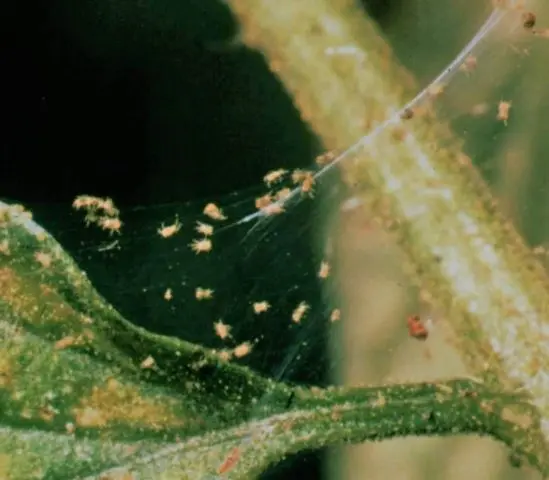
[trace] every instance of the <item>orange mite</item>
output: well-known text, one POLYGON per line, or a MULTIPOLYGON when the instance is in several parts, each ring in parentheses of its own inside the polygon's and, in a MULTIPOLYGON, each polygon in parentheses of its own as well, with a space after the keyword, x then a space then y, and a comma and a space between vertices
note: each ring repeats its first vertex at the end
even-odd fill
POLYGON ((429 333, 427 329, 422 322, 418 315, 408 316, 407 321, 409 334, 410 336, 420 340, 424 340, 427 339, 429 333))
POLYGON ((239 459, 240 455, 240 451, 238 447, 234 447, 229 454, 217 471, 218 474, 221 475, 227 472, 232 469, 239 459))

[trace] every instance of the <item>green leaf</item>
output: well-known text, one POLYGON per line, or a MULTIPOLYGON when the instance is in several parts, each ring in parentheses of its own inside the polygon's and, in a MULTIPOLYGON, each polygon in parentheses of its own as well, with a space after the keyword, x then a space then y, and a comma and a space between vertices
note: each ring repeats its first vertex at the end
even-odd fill
POLYGON ((182 340, 155 335, 126 321, 99 295, 62 247, 21 209, 4 205, 1 210, 0 265, 0 404, 0 477, 13 480, 37 478, 58 479, 85 478, 91 480, 146 478, 158 479, 245 478, 256 476, 288 454, 345 442, 358 442, 408 435, 446 435, 470 433, 491 435, 511 446, 513 458, 526 460, 541 468, 548 463, 536 457, 534 446, 541 440, 537 413, 522 396, 497 393, 470 379, 442 382, 349 389, 306 389, 275 382, 240 366, 222 361, 212 352, 182 340))

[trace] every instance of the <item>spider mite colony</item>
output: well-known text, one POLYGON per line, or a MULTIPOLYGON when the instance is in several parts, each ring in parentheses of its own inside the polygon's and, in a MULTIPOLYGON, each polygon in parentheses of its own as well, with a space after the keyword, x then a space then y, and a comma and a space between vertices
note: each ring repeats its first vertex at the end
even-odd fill
MULTIPOLYGON (((216 239, 216 229, 230 221, 223 208, 215 203, 207 203, 202 210, 202 216, 187 226, 177 215, 170 220, 160 223, 156 228, 155 233, 161 241, 178 242, 182 231, 194 232, 194 238, 186 245, 189 251, 200 257, 206 256, 215 249, 216 239)), ((270 191, 254 199, 255 206, 262 218, 284 213, 284 201, 294 191, 298 190, 302 196, 312 198, 314 194, 315 175, 311 170, 298 169, 291 171, 279 169, 267 173, 264 178, 264 184, 270 191)), ((80 195, 73 201, 73 208, 84 213, 84 221, 87 226, 96 226, 112 235, 121 235, 124 229, 119 210, 112 199, 96 197, 88 195, 80 195)), ((212 332, 227 345, 233 344, 232 348, 223 348, 216 352, 222 360, 238 359, 247 356, 259 339, 250 339, 237 342, 232 333, 232 326, 221 318, 211 320, 212 332)), ((304 301, 299 301, 287 313, 288 322, 298 324, 305 322, 311 305, 304 301)), ((271 302, 264 298, 254 298, 249 303, 249 310, 252 315, 261 320, 271 308, 271 302)), ((194 286, 194 299, 199 302, 215 301, 215 289, 203 284, 194 286)), ((330 274, 330 261, 323 260, 319 263, 316 277, 320 280, 326 280, 330 274)), ((168 287, 163 290, 162 297, 166 302, 172 302, 178 293, 176 288, 168 287)), ((334 322, 340 319, 340 310, 334 309, 329 315, 329 321, 334 322)), ((48 259, 39 258, 40 263, 46 263, 48 259)))
MULTIPOLYGON (((111 199, 82 195, 73 200, 73 208, 85 213, 84 220, 87 226, 94 225, 108 232, 109 235, 122 233, 123 222, 120 218, 120 212, 111 199)), ((188 246, 196 255, 207 254, 214 248, 214 240, 215 224, 229 220, 222 208, 213 203, 208 203, 203 209, 202 213, 205 218, 196 221, 191 227, 196 236, 188 246)), ((267 172, 263 180, 267 188, 277 187, 286 176, 298 188, 302 195, 312 197, 315 180, 314 172, 303 170, 287 171, 283 169, 267 172)), ((255 199, 256 207, 264 217, 284 213, 284 201, 293 191, 286 185, 255 199)), ((223 348, 216 352, 223 361, 241 358, 249 354, 257 340, 239 342, 232 348, 223 348)), ((177 216, 170 222, 161 223, 157 228, 156 233, 162 239, 175 239, 184 226, 177 216)), ((217 318, 212 324, 213 333, 223 341, 235 343, 231 332, 232 326, 217 318)), ((288 315, 289 321, 298 324, 305 322, 310 306, 306 301, 300 301, 288 315)), ((428 333, 418 317, 410 317, 408 320, 409 336, 423 340, 427 338, 428 333)), ((258 299, 250 303, 250 308, 254 315, 260 317, 272 307, 268 300, 258 299)), ((196 301, 208 301, 214 299, 214 290, 205 286, 195 286, 195 297, 196 301)), ((330 278, 331 262, 324 258, 318 266, 316 276, 321 281, 330 278)), ((327 153, 317 158, 317 163, 323 166, 336 156, 332 153, 327 153)), ((341 317, 341 311, 336 308, 329 313, 328 320, 336 323, 341 317)), ((170 302, 174 296, 174 289, 166 288, 163 294, 164 300, 170 302)), ((149 356, 141 364, 142 368, 152 368, 155 364, 154 358, 149 356)), ((50 259, 37 256, 37 261, 47 268, 50 259)))
MULTIPOLYGON (((156 235, 163 240, 176 243, 181 237, 181 231, 193 232, 194 239, 183 246, 200 258, 206 258, 216 247, 216 233, 227 226, 247 223, 251 221, 266 222, 270 217, 284 214, 288 208, 290 199, 314 198, 316 184, 330 168, 336 165, 344 168, 347 154, 365 139, 374 138, 376 131, 367 133, 358 143, 342 153, 327 152, 317 157, 315 168, 289 170, 281 167, 269 171, 262 177, 266 192, 254 199, 255 212, 245 217, 229 219, 222 207, 214 203, 208 203, 202 210, 202 217, 194 219, 191 224, 185 224, 176 215, 156 227, 156 235)), ((434 103, 445 94, 447 85, 454 75, 463 75, 467 78, 472 78, 478 70, 480 61, 475 54, 476 48, 497 24, 487 22, 458 56, 435 80, 382 125, 392 130, 394 141, 403 141, 411 131, 416 120, 426 115, 432 115, 434 103)), ((124 229, 119 210, 111 199, 82 195, 74 199, 73 208, 85 213, 84 220, 87 226, 94 225, 112 235, 121 235, 124 229)), ((259 339, 252 339, 236 342, 233 336, 232 327, 221 318, 210 319, 212 331, 222 342, 232 342, 233 347, 218 350, 219 356, 225 360, 244 357, 250 353, 259 339)), ((526 10, 522 1, 493 0, 496 9, 504 8, 517 13, 523 31, 530 35, 549 38, 548 30, 537 28, 538 20, 535 13, 526 10)), ((505 98, 494 104, 485 103, 477 105, 471 111, 473 117, 493 113, 493 120, 507 126, 512 120, 513 100, 505 98)), ((424 341, 429 337, 429 325, 419 315, 411 314, 402 323, 411 338, 424 341)), ((304 324, 312 306, 304 301, 299 301, 287 313, 288 322, 295 324, 304 324)), ((250 312, 260 320, 272 306, 267 298, 253 298, 249 303, 250 312)), ((194 297, 197 302, 210 302, 216 299, 215 289, 207 285, 195 285, 194 297)), ((331 277, 332 262, 328 255, 317 264, 316 276, 321 283, 331 277)), ((361 206, 360 199, 347 198, 341 211, 348 211, 361 206)), ((341 319, 341 310, 336 308, 326 313, 327 321, 336 322, 341 319)), ((169 303, 179 293, 172 287, 164 289, 163 297, 169 303)), ((36 261, 46 268, 51 260, 45 256, 37 255, 36 261)), ((470 165, 470 160, 463 154, 464 164, 470 165)), ((332 55, 342 54, 339 50, 334 49, 332 55)), ((10 246, 5 245, 1 248, 5 250, 10 246)), ((347 176, 342 175, 344 183, 347 176)))

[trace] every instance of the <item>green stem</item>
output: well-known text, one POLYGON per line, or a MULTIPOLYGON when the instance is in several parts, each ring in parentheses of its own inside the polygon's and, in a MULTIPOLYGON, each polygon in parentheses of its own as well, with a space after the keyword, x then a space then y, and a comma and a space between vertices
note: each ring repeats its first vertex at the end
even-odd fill
MULTIPOLYGON (((508 221, 499 213, 492 195, 445 125, 426 115, 397 121, 348 158, 342 168, 346 181, 378 216, 383 225, 395 233, 414 266, 416 279, 437 305, 447 312, 456 335, 455 342, 472 373, 511 391, 519 387, 525 390, 541 413, 544 438, 549 438, 549 353, 546 346, 549 335, 549 282, 546 272, 508 221)), ((384 122, 411 98, 403 86, 412 86, 409 78, 396 64, 375 26, 351 0, 279 0, 230 0, 229 4, 241 23, 242 37, 247 45, 262 52, 271 69, 288 89, 303 117, 329 149, 345 149, 359 141, 371 126, 384 122), (352 48, 354 55, 326 55, 340 47, 352 48)), ((536 445, 540 458, 545 458, 547 444, 536 445)), ((508 11, 506 21, 512 22, 520 13, 508 11)))
MULTIPOLYGON (((509 446, 515 458, 528 461, 542 469, 532 445, 542 440, 536 427, 539 420, 535 411, 523 397, 498 393, 472 380, 454 380, 446 382, 318 391, 316 393, 299 391, 291 408, 286 412, 251 421, 237 427, 161 449, 152 456, 140 457, 125 464, 122 470, 142 478, 214 478, 222 474, 232 479, 252 478, 266 470, 268 466, 295 452, 348 442, 376 441, 401 436, 437 435, 442 436, 460 434, 490 435, 509 446), (236 461, 229 466, 228 458, 232 458, 236 461)), ((100 476, 90 476, 86 480, 98 480, 100 476)))

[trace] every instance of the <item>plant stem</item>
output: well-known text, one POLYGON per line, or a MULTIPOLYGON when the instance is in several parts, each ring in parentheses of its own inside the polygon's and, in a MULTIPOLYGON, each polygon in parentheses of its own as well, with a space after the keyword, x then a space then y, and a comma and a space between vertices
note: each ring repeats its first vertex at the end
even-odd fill
MULTIPOLYGON (((494 200, 478 173, 444 125, 426 114, 409 120, 396 121, 369 142, 365 142, 343 166, 343 174, 346 180, 377 214, 384 225, 395 233, 415 268, 415 278, 438 306, 442 306, 451 320, 459 350, 473 373, 508 390, 523 388, 541 413, 544 436, 549 439, 549 353, 546 347, 549 336, 549 281, 546 273, 510 223, 499 213, 494 200)), ((412 82, 396 64, 377 30, 352 0, 279 0, 229 0, 229 4, 240 21, 244 43, 263 52, 270 68, 286 86, 305 120, 318 135, 328 149, 344 149, 356 144, 371 127, 388 119, 406 103, 412 82), (353 55, 328 55, 344 47, 353 55)), ((536 444, 539 458, 546 458, 547 444, 536 444)), ((520 13, 508 12, 510 22, 520 13)))
MULTIPOLYGON (((293 406, 289 411, 250 421, 237 427, 217 432, 160 449, 154 455, 141 456, 124 464, 124 471, 142 478, 222 478, 241 479, 254 478, 266 470, 268 466, 295 452, 348 442, 376 441, 407 435, 444 435, 467 434, 490 435, 511 447, 512 455, 521 460, 527 460, 540 469, 539 459, 531 446, 540 440, 535 409, 521 396, 493 391, 472 380, 452 380, 447 382, 401 385, 348 389, 320 390, 316 392, 298 390, 293 406)), ((97 480, 100 476, 90 476, 85 480, 97 480)))

